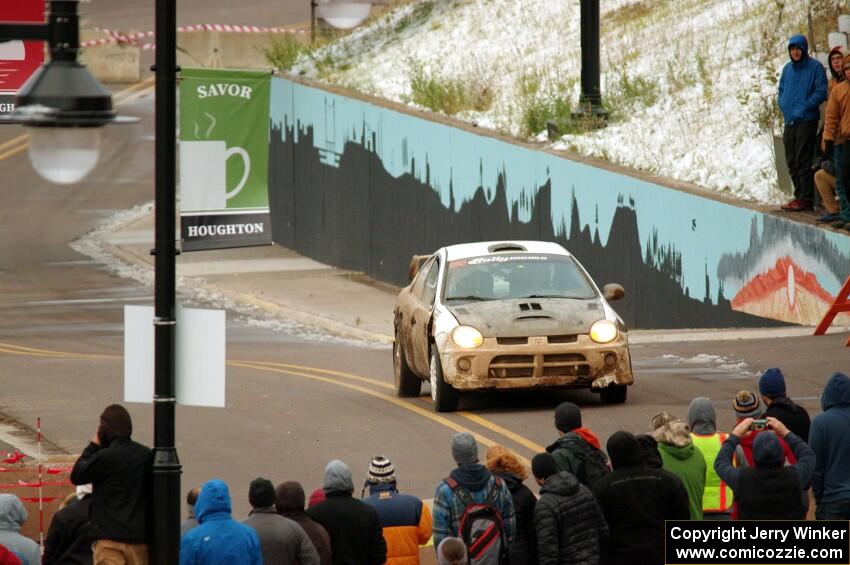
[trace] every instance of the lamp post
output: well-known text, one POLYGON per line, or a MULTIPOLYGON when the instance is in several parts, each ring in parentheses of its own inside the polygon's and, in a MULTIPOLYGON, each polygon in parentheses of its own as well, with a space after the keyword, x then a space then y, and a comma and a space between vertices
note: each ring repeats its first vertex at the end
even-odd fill
POLYGON ((600 85, 600 0, 581 0, 580 13, 581 55, 581 92, 579 101, 580 113, 589 113, 602 116, 605 114, 602 104, 600 85))
MULTIPOLYGON (((179 561, 180 483, 181 468, 175 446, 175 373, 176 293, 175 282, 176 260, 175 241, 176 181, 176 8, 174 0, 156 0, 156 25, 155 180, 155 236, 154 397, 153 526, 150 561, 158 565, 176 565, 179 561)), ((77 60, 79 36, 78 0, 51 0, 47 24, 0 23, 0 40, 41 40, 49 42, 51 57, 23 86, 16 96, 16 110, 0 118, 0 122, 22 124, 30 130, 29 158, 37 172, 51 182, 70 183, 79 181, 95 167, 99 153, 99 126, 111 123, 127 123, 139 120, 114 115, 110 93, 77 60)))
POLYGON ((175 444, 176 386, 175 379, 176 291, 175 282, 176 260, 175 242, 176 184, 176 76, 179 69, 176 64, 176 0, 155 0, 155 38, 156 46, 155 67, 155 218, 154 365, 155 369, 154 394, 154 452, 152 490, 154 505, 154 521, 151 552, 152 562, 157 565, 176 565, 179 561, 180 533, 180 482, 181 468, 175 444))

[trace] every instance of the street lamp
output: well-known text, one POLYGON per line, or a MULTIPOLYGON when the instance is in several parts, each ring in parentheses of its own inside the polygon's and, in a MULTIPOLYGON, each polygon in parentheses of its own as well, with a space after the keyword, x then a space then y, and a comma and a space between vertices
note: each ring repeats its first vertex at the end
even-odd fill
MULTIPOLYGON (((175 446, 176 387, 175 382, 176 289, 175 284, 176 260, 175 240, 176 182, 176 45, 176 0, 156 0, 155 29, 156 50, 155 67, 155 236, 154 399, 154 446, 152 475, 153 523, 150 559, 155 565, 176 565, 179 561, 180 529, 180 465, 175 446)), ((96 164, 99 153, 99 127, 108 123, 124 123, 138 120, 114 115, 110 93, 76 61, 79 44, 78 0, 51 0, 47 24, 0 23, 0 40, 42 40, 50 42, 51 60, 40 68, 18 92, 15 112, 0 118, 0 122, 21 123, 31 131, 30 158, 38 173, 51 181, 69 183, 82 179, 96 164)))
POLYGON ((51 0, 47 23, 38 24, 16 23, 0 23, 0 40, 42 40, 48 42, 51 56, 27 81, 16 94, 16 110, 0 118, 1 122, 21 124, 26 127, 30 137, 28 154, 34 169, 46 180, 60 184, 77 183, 93 169, 99 159, 100 126, 112 123, 132 123, 139 119, 115 115, 112 106, 111 95, 77 60, 79 44, 78 0, 51 0))

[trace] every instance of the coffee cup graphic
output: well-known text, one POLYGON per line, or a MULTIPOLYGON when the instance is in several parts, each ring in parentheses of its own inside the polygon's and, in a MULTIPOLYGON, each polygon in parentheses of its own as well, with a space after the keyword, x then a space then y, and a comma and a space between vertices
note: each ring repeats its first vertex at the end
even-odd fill
POLYGON ((245 149, 237 146, 227 147, 225 141, 203 141, 180 141, 180 175, 181 209, 185 211, 202 211, 223 210, 227 209, 227 201, 237 195, 244 187, 249 177, 251 164, 250 157, 245 149), (227 160, 234 155, 239 155, 243 160, 244 167, 242 177, 235 187, 228 190, 226 168, 227 160))

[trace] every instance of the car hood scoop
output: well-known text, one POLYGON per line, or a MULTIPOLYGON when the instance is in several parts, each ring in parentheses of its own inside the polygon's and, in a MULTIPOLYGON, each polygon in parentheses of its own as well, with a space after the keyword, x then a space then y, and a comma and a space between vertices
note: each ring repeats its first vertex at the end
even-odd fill
POLYGON ((599 299, 536 299, 494 300, 461 303, 456 306, 447 306, 460 324, 473 326, 480 330, 485 337, 506 337, 588 333, 591 324, 603 317, 599 299), (594 304, 594 308, 589 308, 589 304, 594 304))

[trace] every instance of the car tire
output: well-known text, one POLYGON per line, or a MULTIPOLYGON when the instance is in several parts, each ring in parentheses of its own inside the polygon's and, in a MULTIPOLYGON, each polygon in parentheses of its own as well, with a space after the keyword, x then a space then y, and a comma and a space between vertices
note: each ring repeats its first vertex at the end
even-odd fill
POLYGON ((397 396, 402 397, 419 397, 421 390, 422 380, 411 370, 406 361, 402 344, 398 340, 398 335, 393 343, 393 358, 394 382, 397 396))
POLYGON ((603 403, 608 404, 624 404, 627 398, 628 386, 626 385, 613 385, 603 388, 600 392, 600 398, 603 403))
POLYGON ((437 412, 452 412, 456 410, 460 399, 460 392, 444 381, 441 364, 436 347, 432 345, 430 368, 430 376, 431 394, 434 407, 437 412))

